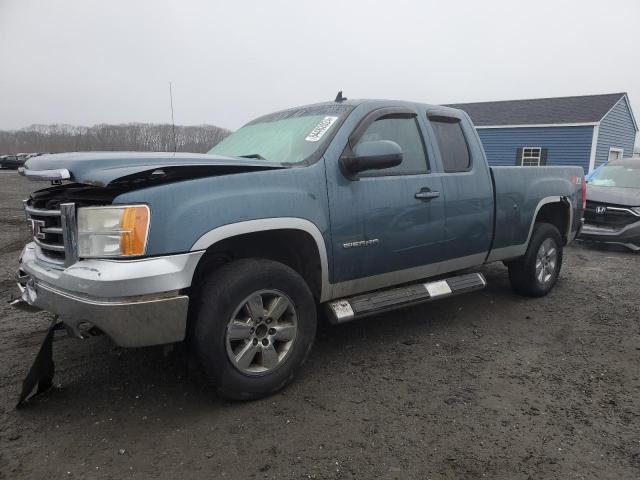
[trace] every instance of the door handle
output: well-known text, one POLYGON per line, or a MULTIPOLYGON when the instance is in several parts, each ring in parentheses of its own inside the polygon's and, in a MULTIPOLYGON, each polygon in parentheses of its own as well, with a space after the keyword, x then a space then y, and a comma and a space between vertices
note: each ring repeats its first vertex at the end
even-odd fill
POLYGON ((422 188, 419 192, 415 193, 415 198, 420 200, 427 201, 431 200, 440 196, 440 192, 436 191, 432 191, 428 188, 422 188))

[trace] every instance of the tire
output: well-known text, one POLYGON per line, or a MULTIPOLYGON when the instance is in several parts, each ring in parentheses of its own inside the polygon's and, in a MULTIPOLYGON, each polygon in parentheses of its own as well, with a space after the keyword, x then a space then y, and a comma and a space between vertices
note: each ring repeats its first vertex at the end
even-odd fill
POLYGON ((298 273, 283 264, 265 259, 242 259, 224 265, 205 278, 199 296, 192 337, 197 356, 205 373, 222 397, 238 400, 251 400, 271 395, 289 384, 301 368, 311 349, 316 333, 316 307, 314 299, 306 283, 298 273))
POLYGON ((541 297, 547 295, 555 285, 561 269, 563 254, 563 245, 560 233, 555 226, 545 223, 535 223, 526 253, 522 258, 509 262, 508 267, 510 281, 513 288, 518 294, 535 297, 541 297))

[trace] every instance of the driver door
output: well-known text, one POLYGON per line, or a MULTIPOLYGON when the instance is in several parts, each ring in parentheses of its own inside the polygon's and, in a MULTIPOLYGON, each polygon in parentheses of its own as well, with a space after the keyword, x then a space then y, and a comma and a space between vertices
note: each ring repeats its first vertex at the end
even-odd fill
POLYGON ((363 172, 351 179, 342 173, 337 163, 333 167, 334 181, 328 181, 333 250, 333 283, 356 282, 343 291, 364 291, 396 283, 397 277, 409 275, 419 278, 435 273, 435 263, 441 260, 444 254, 441 247, 444 227, 444 196, 440 175, 433 172, 434 164, 429 162, 422 129, 414 110, 406 108, 383 108, 372 112, 363 119, 351 135, 342 155, 353 155, 353 149, 360 141, 389 140, 398 144, 404 154, 400 165, 386 169, 363 172), (413 271, 399 273, 409 268, 413 271))

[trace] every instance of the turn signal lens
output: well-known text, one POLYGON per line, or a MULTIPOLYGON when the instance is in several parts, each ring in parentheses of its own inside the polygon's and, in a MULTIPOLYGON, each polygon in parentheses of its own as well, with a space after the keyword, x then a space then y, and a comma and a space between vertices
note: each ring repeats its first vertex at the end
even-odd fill
POLYGON ((149 209, 145 206, 138 206, 134 207, 127 207, 124 211, 121 224, 121 232, 120 245, 121 255, 126 256, 138 256, 144 254, 146 245, 149 221, 149 209))

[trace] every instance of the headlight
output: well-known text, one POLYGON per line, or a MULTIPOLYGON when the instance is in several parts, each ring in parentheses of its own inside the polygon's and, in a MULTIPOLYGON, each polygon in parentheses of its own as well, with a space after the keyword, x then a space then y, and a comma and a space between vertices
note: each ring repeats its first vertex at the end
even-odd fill
POLYGON ((640 215, 640 206, 638 207, 632 207, 632 209, 636 214, 640 215))
POLYGON ((145 253, 149 227, 150 213, 148 206, 144 205, 126 206, 84 207, 78 208, 78 243, 79 257, 83 258, 100 257, 106 257, 139 256, 145 253))

